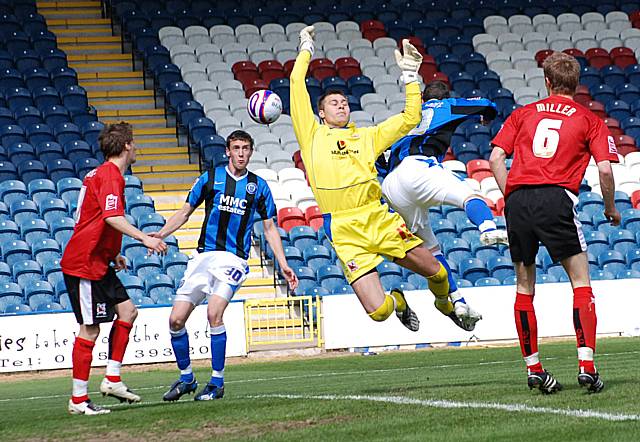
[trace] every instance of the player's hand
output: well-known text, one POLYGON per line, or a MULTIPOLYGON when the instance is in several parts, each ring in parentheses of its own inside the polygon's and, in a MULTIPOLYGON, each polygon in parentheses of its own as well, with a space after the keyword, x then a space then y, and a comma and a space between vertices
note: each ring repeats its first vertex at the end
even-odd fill
POLYGON ((619 212, 615 206, 611 209, 605 209, 604 214, 605 216, 612 226, 617 226, 619 225, 621 220, 621 216, 619 212))
POLYGON ((406 83, 413 81, 417 81, 417 73, 422 63, 422 56, 416 48, 410 43, 408 39, 403 39, 403 54, 396 48, 394 54, 395 54, 396 62, 403 72, 403 78, 406 83), (406 80, 410 79, 410 81, 406 80))
POLYGON ((118 254, 114 260, 114 268, 116 272, 126 269, 127 265, 127 261, 125 257, 119 254, 118 254))
POLYGON ((153 238, 165 239, 164 238, 164 236, 159 233, 161 232, 148 232, 147 235, 153 238))
POLYGON ((151 235, 146 235, 142 241, 143 245, 149 249, 149 253, 155 252, 159 254, 164 254, 167 252, 168 248, 165 242, 161 239, 156 237, 152 237, 151 235))
POLYGON ((293 270, 287 265, 283 266, 281 266, 281 271, 287 282, 291 290, 295 290, 297 288, 298 284, 298 280, 297 276, 293 270))
POLYGON ((314 42, 313 37, 314 39, 315 30, 313 26, 307 26, 300 31, 299 36, 300 39, 299 48, 300 51, 304 50, 308 50, 313 56, 314 52, 314 42))

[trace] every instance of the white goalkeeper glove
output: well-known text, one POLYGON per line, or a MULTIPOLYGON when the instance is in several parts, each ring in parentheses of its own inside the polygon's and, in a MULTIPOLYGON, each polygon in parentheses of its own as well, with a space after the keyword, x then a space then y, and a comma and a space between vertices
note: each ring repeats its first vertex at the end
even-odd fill
POLYGON ((418 71, 422 62, 422 56, 416 48, 410 43, 408 39, 403 39, 403 54, 396 48, 395 53, 396 62, 402 71, 402 78, 405 84, 416 81, 418 81, 418 71))
POLYGON ((313 57, 314 51, 314 44, 313 37, 314 39, 315 30, 313 26, 307 26, 300 31, 299 38, 300 38, 299 49, 300 51, 305 50, 309 51, 313 57))

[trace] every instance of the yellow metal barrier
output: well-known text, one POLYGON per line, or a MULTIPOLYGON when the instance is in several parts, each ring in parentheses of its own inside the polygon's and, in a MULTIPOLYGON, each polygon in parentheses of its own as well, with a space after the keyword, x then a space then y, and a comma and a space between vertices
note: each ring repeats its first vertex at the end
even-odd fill
POLYGON ((249 299, 244 302, 247 346, 249 348, 262 345, 293 344, 311 344, 322 345, 321 332, 321 304, 320 297, 304 296, 270 299, 249 299))

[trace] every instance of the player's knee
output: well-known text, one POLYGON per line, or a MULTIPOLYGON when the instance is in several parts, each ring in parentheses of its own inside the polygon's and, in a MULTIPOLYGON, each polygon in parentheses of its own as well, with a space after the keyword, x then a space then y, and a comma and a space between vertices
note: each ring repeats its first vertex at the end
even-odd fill
POLYGON ((186 321, 186 319, 176 316, 171 315, 169 319, 169 322, 170 330, 174 331, 178 331, 184 328, 186 321))
POLYGON ((374 311, 368 314, 374 321, 379 322, 385 321, 395 310, 394 302, 392 297, 388 295, 385 295, 385 299, 381 305, 374 311))
POLYGON ((122 304, 118 312, 118 319, 129 323, 133 323, 138 315, 138 311, 134 304, 130 303, 129 305, 122 304))

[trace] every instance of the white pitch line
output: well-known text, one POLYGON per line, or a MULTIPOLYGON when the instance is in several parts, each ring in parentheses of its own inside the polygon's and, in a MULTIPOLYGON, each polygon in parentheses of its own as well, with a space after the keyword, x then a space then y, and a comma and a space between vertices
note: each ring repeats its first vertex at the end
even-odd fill
MULTIPOLYGON (((268 382, 286 380, 306 379, 323 377, 360 375, 380 373, 411 371, 422 369, 437 369, 460 368, 472 366, 499 365, 518 363, 522 362, 522 358, 515 360, 505 360, 452 364, 447 364, 431 366, 427 365, 423 366, 401 367, 395 368, 375 369, 351 371, 343 371, 312 373, 308 374, 262 378, 258 378, 231 380, 226 380, 225 384, 242 384, 260 382, 268 382)), ((35 396, 30 397, 10 398, 0 398, 0 403, 21 401, 63 398, 68 397, 68 393, 59 395, 35 396)), ((640 351, 629 351, 631 352, 609 353, 603 353, 598 355, 599 358, 613 356, 640 354, 640 351)), ((136 391, 149 391, 158 390, 169 388, 169 384, 160 386, 135 388, 136 391)), ((558 359, 553 357, 541 358, 541 360, 546 361, 558 359)), ((101 393, 97 391, 88 392, 93 396, 101 393)))
POLYGON ((610 421, 640 421, 640 415, 602 412, 593 410, 582 410, 539 407, 534 407, 521 404, 506 404, 491 402, 463 402, 444 400, 423 400, 404 397, 392 396, 341 395, 306 395, 284 394, 268 394, 262 395, 246 396, 253 399, 272 398, 303 400, 321 400, 334 401, 338 400, 380 402, 402 405, 418 405, 431 408, 441 408, 446 409, 455 408, 488 409, 516 413, 524 412, 529 413, 562 415, 563 416, 587 419, 595 418, 610 421))

